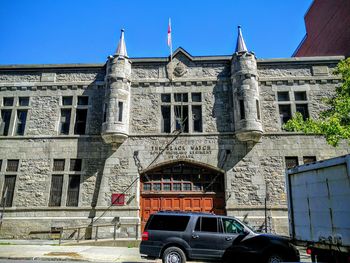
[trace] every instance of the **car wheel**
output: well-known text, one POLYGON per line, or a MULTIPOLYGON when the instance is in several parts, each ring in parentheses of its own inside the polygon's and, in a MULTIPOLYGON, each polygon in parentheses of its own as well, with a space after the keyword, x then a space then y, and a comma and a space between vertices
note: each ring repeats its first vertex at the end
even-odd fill
POLYGON ((162 261, 164 263, 185 263, 186 261, 186 257, 184 253, 180 248, 176 247, 170 247, 166 249, 163 254, 162 261))
POLYGON ((278 263, 285 262, 285 260, 283 256, 279 254, 273 253, 269 255, 268 256, 266 262, 267 263, 278 263))

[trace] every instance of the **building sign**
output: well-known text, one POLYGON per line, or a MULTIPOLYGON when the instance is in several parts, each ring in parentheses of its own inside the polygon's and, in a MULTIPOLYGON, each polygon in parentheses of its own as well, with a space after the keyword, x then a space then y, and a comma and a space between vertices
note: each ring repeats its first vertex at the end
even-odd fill
POLYGON ((209 145, 169 145, 164 151, 164 147, 160 146, 151 146, 151 149, 150 154, 153 155, 157 155, 161 153, 165 154, 166 155, 170 158, 194 158, 194 155, 211 155, 213 147, 209 145))

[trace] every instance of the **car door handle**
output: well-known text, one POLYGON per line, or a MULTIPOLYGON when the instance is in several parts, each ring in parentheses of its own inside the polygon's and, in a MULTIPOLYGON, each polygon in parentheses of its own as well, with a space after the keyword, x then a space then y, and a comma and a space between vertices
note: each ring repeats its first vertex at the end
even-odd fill
POLYGON ((193 234, 192 237, 194 239, 198 239, 200 237, 197 235, 193 234))
POLYGON ((230 241, 234 239, 231 237, 226 237, 225 239, 226 241, 230 241))

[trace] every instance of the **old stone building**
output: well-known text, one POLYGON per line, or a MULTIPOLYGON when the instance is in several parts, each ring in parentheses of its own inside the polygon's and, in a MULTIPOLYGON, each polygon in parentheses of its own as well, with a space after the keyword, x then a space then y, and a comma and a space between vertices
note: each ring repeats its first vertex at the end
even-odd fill
POLYGON ((104 64, 24 65, 0 66, 0 190, 3 197, 3 219, 0 236, 28 238, 36 231, 45 231, 55 227, 84 226, 119 222, 118 237, 132 236, 141 230, 150 213, 160 210, 204 211, 238 216, 257 228, 263 228, 266 220, 269 230, 279 233, 288 233, 288 224, 284 173, 286 167, 349 153, 350 149, 345 142, 336 149, 326 144, 324 137, 285 132, 281 127, 297 110, 307 117, 315 118, 325 106, 322 99, 331 96, 340 81, 339 77, 332 74, 341 57, 288 58, 284 59, 256 59, 254 53, 247 51, 242 36, 238 36, 236 52, 231 56, 206 56, 194 57, 179 47, 171 58, 128 58, 123 31, 117 50, 104 64))

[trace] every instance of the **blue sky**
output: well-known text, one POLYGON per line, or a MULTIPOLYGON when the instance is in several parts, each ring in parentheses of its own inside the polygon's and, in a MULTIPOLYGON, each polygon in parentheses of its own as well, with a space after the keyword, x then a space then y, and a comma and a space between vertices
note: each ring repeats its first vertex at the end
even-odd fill
POLYGON ((173 1, 157 0, 15 0, 0 0, 0 64, 42 64, 65 63, 104 63, 108 55, 113 54, 117 46, 121 28, 125 28, 125 36, 128 53, 130 57, 162 57, 170 55, 166 42, 168 18, 172 18, 172 33, 174 50, 180 46, 194 56, 217 55, 228 55, 234 52, 237 33, 237 25, 241 25, 248 49, 254 51, 258 58, 290 57, 302 39, 305 34, 304 15, 313 0, 179 0, 173 1))

